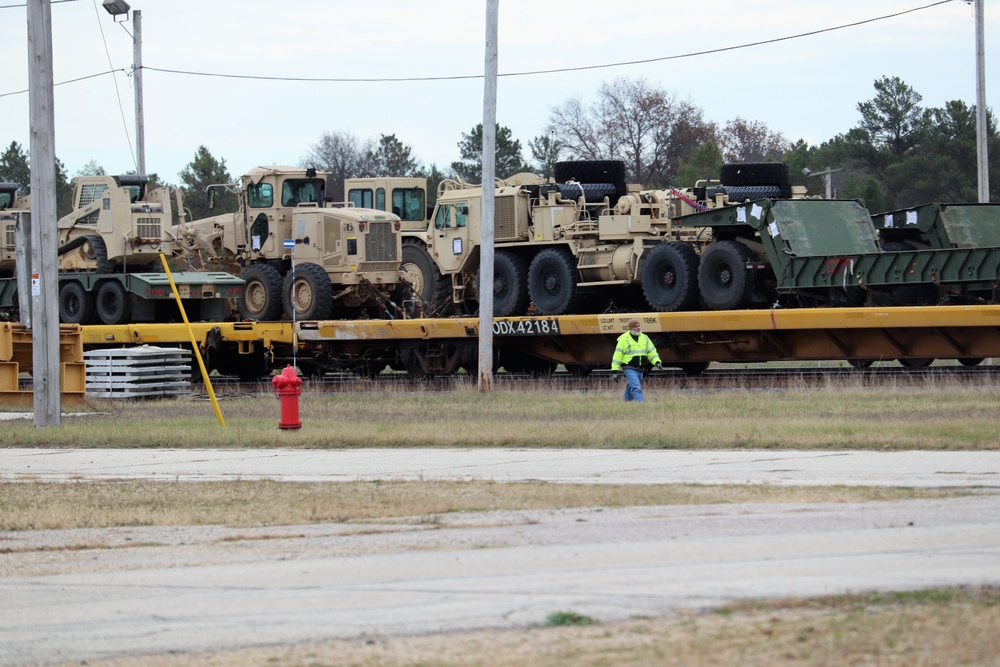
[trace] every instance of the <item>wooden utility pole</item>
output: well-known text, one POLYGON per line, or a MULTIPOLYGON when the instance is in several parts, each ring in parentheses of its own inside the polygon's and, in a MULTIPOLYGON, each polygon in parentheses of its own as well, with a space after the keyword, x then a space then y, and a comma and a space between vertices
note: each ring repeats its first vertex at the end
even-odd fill
POLYGON ((136 139, 137 165, 137 172, 139 176, 146 176, 144 130, 142 48, 141 11, 133 9, 132 13, 133 27, 133 69, 134 79, 136 139))
POLYGON ((51 20, 50 0, 27 0, 27 31, 28 35, 31 195, 31 226, 32 262, 31 291, 33 355, 32 367, 34 418, 35 427, 58 426, 60 422, 60 365, 56 220, 56 182, 51 20))
POLYGON ((493 381, 493 307, 495 216, 495 196, 496 110, 498 60, 498 0, 486 0, 486 35, 482 151, 482 190, 480 279, 478 295, 479 303, 479 372, 478 387, 480 392, 491 391, 493 381))
POLYGON ((984 0, 975 0, 976 38, 977 120, 977 157, 978 179, 978 202, 985 203, 990 202, 987 140, 988 136, 987 111, 985 88, 985 58, 984 35, 984 0))

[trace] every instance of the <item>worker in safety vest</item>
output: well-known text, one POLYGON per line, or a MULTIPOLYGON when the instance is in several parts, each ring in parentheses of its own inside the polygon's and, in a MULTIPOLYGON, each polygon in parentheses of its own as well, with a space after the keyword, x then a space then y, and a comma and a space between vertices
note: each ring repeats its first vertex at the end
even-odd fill
POLYGON ((611 366, 617 379, 623 371, 627 382, 623 398, 624 402, 634 401, 643 402, 642 379, 645 372, 654 367, 658 370, 662 370, 661 360, 650 338, 641 332, 640 322, 635 318, 628 321, 628 330, 617 339, 617 343, 611 366))

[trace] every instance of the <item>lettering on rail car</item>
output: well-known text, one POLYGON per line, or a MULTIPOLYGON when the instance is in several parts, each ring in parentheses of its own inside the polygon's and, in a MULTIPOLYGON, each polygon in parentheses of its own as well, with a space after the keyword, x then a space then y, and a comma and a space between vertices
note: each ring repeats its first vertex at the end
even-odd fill
POLYGON ((561 334, 558 319, 553 318, 549 319, 536 319, 532 318, 515 321, 494 321, 493 326, 493 333, 497 336, 527 336, 545 334, 553 334, 557 335, 561 334))

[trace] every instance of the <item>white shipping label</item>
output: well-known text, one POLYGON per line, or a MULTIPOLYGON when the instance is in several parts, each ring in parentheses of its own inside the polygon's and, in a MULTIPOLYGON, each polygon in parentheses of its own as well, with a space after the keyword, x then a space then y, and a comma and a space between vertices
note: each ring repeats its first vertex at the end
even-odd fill
POLYGON ((771 222, 768 226, 769 232, 772 237, 776 237, 780 235, 780 231, 776 222, 771 222))
POLYGON ((893 216, 890 214, 886 214, 884 221, 884 228, 894 228, 894 223, 893 216))
POLYGON ((907 211, 906 216, 906 225, 917 225, 917 211, 907 211))

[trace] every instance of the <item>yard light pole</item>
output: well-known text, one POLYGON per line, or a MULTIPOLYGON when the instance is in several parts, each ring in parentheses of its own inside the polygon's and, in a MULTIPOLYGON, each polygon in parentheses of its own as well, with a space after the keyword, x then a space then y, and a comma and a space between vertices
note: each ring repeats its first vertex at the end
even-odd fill
MULTIPOLYGON (((131 35, 133 42, 133 65, 135 100, 136 148, 137 172, 141 177, 146 175, 144 135, 144 123, 143 102, 141 10, 131 10, 132 14, 133 31, 131 35)), ((131 7, 125 0, 103 0, 103 6, 107 12, 117 19, 118 16, 124 16, 126 21, 131 7)))

